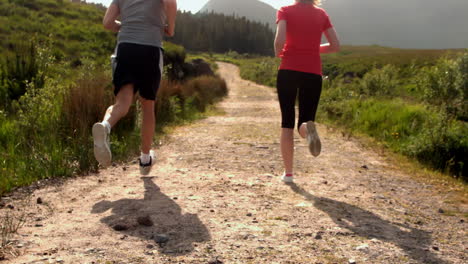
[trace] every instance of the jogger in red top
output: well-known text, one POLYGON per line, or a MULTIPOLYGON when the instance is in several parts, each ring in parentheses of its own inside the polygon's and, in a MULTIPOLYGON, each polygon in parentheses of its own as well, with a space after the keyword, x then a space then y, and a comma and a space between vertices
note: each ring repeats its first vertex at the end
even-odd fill
POLYGON ((336 32, 327 13, 322 9, 318 7, 320 0, 296 0, 294 4, 280 8, 277 14, 277 31, 275 41, 275 55, 281 58, 281 64, 279 68, 277 80, 277 88, 282 117, 281 148, 285 169, 282 179, 285 182, 293 182, 293 164, 294 148, 293 133, 295 125, 295 103, 298 94, 299 108, 298 132, 302 138, 307 138, 310 152, 315 157, 319 155, 321 150, 321 143, 315 127, 315 118, 322 88, 322 70, 320 54, 338 52, 340 45, 336 32), (321 44, 321 38, 324 33, 329 43, 321 44))

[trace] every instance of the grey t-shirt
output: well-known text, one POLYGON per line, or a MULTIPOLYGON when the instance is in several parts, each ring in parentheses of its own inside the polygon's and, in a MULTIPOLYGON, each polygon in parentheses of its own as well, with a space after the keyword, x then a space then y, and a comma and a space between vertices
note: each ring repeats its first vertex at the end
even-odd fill
POLYGON ((121 27, 118 36, 118 43, 131 43, 154 46, 158 47, 162 47, 165 17, 162 0, 113 0, 112 4, 116 4, 120 10, 121 27))

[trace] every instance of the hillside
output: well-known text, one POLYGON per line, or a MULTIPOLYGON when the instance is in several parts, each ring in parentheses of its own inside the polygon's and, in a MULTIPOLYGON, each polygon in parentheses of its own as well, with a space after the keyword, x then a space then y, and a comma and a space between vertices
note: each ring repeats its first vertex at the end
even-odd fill
POLYGON ((104 30, 101 23, 105 10, 102 5, 90 4, 78 4, 67 1, 53 0, 37 0, 33 1, 17 0, 0 0, 0 38, 3 39, 0 46, 0 54, 6 55, 10 53, 19 45, 30 44, 27 42, 41 43, 46 44, 51 47, 53 54, 57 59, 63 59, 69 61, 75 60, 78 64, 85 58, 95 59, 100 58, 106 58, 113 50, 115 43, 115 38, 113 34, 104 30))
MULTIPOLYGON (((350 45, 379 45, 400 48, 423 49, 437 49, 464 48, 468 47, 468 21, 465 14, 468 9, 468 1, 449 0, 443 2, 436 0, 415 0, 411 1, 399 0, 390 1, 358 0, 354 1, 344 0, 329 0, 323 2, 323 8, 327 10, 338 32, 343 44, 350 45)), ((276 11, 273 7, 256 0, 231 1, 227 0, 211 0, 199 12, 207 12, 212 11, 227 14, 235 14, 274 26, 276 11)))
POLYGON ((256 21, 267 24, 273 29, 275 29, 275 24, 276 10, 271 6, 267 4, 257 0, 239 0, 235 1, 229 0, 210 0, 198 13, 207 13, 212 12, 230 15, 234 14, 242 17, 243 16, 250 20, 256 21))

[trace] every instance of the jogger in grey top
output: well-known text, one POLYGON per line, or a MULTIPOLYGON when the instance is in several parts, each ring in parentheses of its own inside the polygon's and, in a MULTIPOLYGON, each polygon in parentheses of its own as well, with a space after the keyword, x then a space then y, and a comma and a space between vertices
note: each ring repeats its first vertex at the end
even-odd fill
POLYGON ((141 140, 140 172, 144 175, 148 175, 156 157, 151 149, 155 126, 155 103, 157 91, 159 87, 162 73, 162 55, 161 51, 163 35, 173 36, 174 32, 177 9, 176 0, 114 0, 105 13, 103 23, 105 28, 114 32, 119 32, 115 72, 113 74, 114 92, 116 96, 115 104, 108 108, 102 122, 95 123, 92 130, 94 141, 94 153, 97 160, 102 166, 106 167, 110 165, 112 160, 109 139, 110 130, 120 119, 126 115, 133 101, 134 94, 139 91, 142 113, 141 140), (116 21, 119 16, 122 21, 116 21))
POLYGON ((118 36, 118 43, 131 43, 161 47, 164 32, 165 20, 165 12, 163 7, 164 3, 160 0, 113 0, 112 4, 118 6, 120 10, 121 27, 118 36))

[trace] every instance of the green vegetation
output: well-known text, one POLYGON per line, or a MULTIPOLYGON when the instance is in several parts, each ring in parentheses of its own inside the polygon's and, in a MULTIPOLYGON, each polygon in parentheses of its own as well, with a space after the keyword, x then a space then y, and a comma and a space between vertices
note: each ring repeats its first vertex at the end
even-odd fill
MULTIPOLYGON (((468 180, 468 126, 467 122, 468 108, 467 103, 468 85, 468 53, 461 51, 449 51, 429 50, 425 51, 392 49, 380 47, 345 47, 340 53, 323 56, 324 74, 324 89, 318 113, 319 121, 339 125, 357 133, 366 134, 382 142, 393 151, 412 157, 424 164, 458 178, 468 180)), ((218 59, 240 64, 242 77, 265 85, 275 86, 279 59, 268 57, 257 58, 236 54, 218 55, 218 59)))
MULTIPOLYGON (((115 37, 102 29, 101 20, 105 10, 97 5, 81 4, 72 4, 67 1, 41 0, 34 1, 0 0, 0 20, 6 18, 6 27, 0 30, 1 37, 9 41, 0 49, 0 195, 20 186, 28 185, 37 180, 54 177, 64 177, 98 170, 93 153, 91 133, 91 125, 101 119, 107 107, 113 103, 113 90, 109 57, 115 45, 115 37), (34 23, 34 20, 45 19, 49 22, 34 23), (33 38, 23 38, 33 34, 33 38)), ((156 110, 158 118, 157 129, 161 132, 165 126, 199 118, 208 106, 227 93, 226 84, 218 76, 195 76, 190 79, 175 79, 170 75, 171 69, 180 69, 185 62, 185 51, 183 47, 172 44, 165 44, 166 77, 158 94, 159 99, 156 110)), ((139 105, 136 101, 127 116, 114 128, 111 137, 113 157, 116 162, 123 161, 138 153, 139 145, 139 105)))
POLYGON ((50 46, 53 57, 60 61, 66 61, 70 64, 76 66, 81 65, 83 58, 88 58, 94 61, 98 59, 103 63, 103 59, 107 58, 115 43, 115 37, 113 33, 104 30, 101 24, 102 18, 105 11, 103 5, 87 4, 80 4, 72 3, 67 0, 36 0, 32 1, 24 0, 0 0, 0 22, 2 26, 0 30, 0 39, 4 39, 0 46, 0 54, 12 55, 16 54, 14 48, 20 45, 28 44, 30 41, 34 43, 48 43, 52 42, 50 46))

